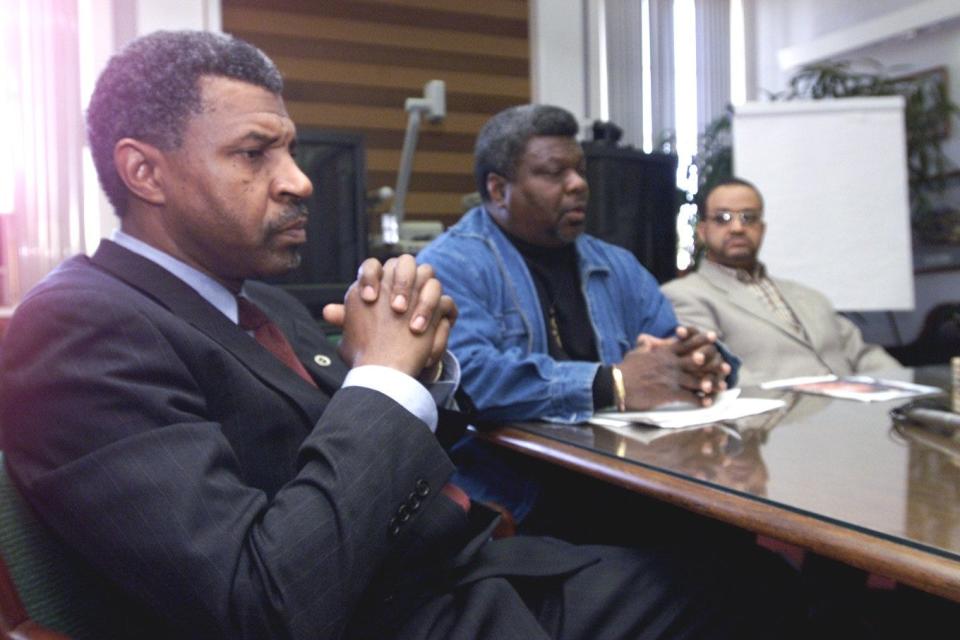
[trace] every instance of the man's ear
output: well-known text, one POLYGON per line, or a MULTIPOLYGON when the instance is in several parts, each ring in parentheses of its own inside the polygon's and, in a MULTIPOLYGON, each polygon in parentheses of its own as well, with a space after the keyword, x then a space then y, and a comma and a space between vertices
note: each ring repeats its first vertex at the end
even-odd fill
POLYGON ((486 181, 487 190, 490 196, 490 200, 500 208, 506 208, 507 192, 507 187, 508 183, 505 177, 495 173, 491 172, 487 174, 486 181))
POLYGON ((152 145, 132 138, 123 138, 116 143, 114 150, 114 161, 117 172, 129 191, 138 198, 154 205, 163 205, 165 201, 162 178, 162 169, 164 158, 162 152, 152 145))
POLYGON ((703 224, 705 223, 701 221, 696 224, 695 229, 697 241, 700 246, 704 246, 705 241, 704 236, 705 234, 703 224))

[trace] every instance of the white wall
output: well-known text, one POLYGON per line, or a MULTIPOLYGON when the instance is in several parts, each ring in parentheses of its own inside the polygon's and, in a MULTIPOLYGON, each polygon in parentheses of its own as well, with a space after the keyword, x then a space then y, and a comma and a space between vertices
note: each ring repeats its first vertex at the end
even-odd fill
POLYGON ((561 106, 574 114, 583 129, 595 119, 606 119, 601 101, 601 78, 600 69, 604 62, 602 56, 602 0, 530 0, 529 30, 530 34, 532 102, 561 106))
MULTIPOLYGON (((823 51, 836 50, 835 43, 847 36, 860 42, 874 34, 880 41, 835 52, 826 59, 861 61, 873 60, 894 74, 906 74, 946 65, 950 84, 948 91, 954 101, 960 101, 960 3, 940 0, 874 0, 870 2, 823 0, 753 0, 752 7, 755 12, 753 49, 747 55, 753 62, 756 81, 748 90, 748 99, 762 99, 767 92, 783 91, 797 66, 783 68, 778 59, 782 53, 803 53, 808 57, 818 48, 810 43, 820 43, 823 51), (897 30, 883 21, 891 17, 900 18, 905 24, 912 19, 929 26, 916 30, 910 30, 885 39, 882 34, 897 30)), ((955 132, 944 147, 948 156, 960 165, 960 137, 955 132)))
MULTIPOLYGON (((222 31, 221 0, 90 0, 79 3, 79 21, 81 57, 81 104, 85 110, 96 79, 111 56, 135 37, 159 30, 195 29, 217 31, 222 31)), ((84 168, 85 207, 88 212, 85 233, 88 251, 96 247, 95 237, 108 237, 119 222, 98 184, 91 163, 84 168), (89 215, 96 209, 96 216, 89 215)))
MULTIPOLYGON (((784 89, 792 69, 779 66, 778 56, 799 49, 805 52, 812 46, 825 52, 821 59, 831 57, 884 57, 886 47, 893 42, 913 39, 905 27, 913 21, 923 24, 950 22, 960 14, 960 6, 951 0, 874 0, 870 2, 823 0, 744 0, 748 11, 752 12, 755 41, 747 56, 756 66, 756 82, 747 90, 755 92, 751 97, 761 97, 764 91, 778 91, 784 89)), ((915 43, 907 47, 920 55, 925 45, 915 43)), ((940 63, 960 64, 960 60, 941 58, 940 63)), ((925 31, 916 34, 922 41, 930 32, 925 31)))
POLYGON ((583 0, 533 0, 530 5, 530 29, 532 98, 534 102, 547 103, 566 108, 581 120, 586 114, 586 81, 583 0))
POLYGON ((114 39, 117 50, 135 37, 159 30, 195 29, 199 30, 222 31, 222 23, 221 0, 96 0, 101 2, 105 1, 112 5, 114 32, 114 39))
POLYGON ((136 0, 136 17, 137 35, 141 35, 162 29, 170 30, 175 29, 195 29, 213 31, 222 31, 221 8, 220 0, 136 0))

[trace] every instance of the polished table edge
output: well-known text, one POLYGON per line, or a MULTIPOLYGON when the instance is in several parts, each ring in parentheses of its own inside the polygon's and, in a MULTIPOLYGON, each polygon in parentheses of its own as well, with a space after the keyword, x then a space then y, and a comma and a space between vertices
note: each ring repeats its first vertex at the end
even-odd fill
POLYGON ((867 571, 879 574, 936 595, 960 602, 960 562, 878 536, 735 493, 543 436, 512 426, 502 426, 479 432, 479 436, 493 443, 636 492, 676 505, 693 512, 726 522, 744 529, 803 547, 823 556, 835 559, 867 571))

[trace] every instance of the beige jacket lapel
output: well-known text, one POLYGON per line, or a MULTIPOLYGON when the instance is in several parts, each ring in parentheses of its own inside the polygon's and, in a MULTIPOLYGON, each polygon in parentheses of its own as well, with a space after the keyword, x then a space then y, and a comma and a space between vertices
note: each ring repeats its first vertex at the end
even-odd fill
MULTIPOLYGON (((697 271, 712 285, 725 293, 730 304, 739 308, 760 320, 775 327, 790 338, 810 347, 810 343, 802 332, 798 333, 791 324, 774 312, 749 289, 747 285, 735 279, 708 260, 704 260, 697 271)), ((779 282, 774 281, 784 300, 797 316, 805 332, 809 333, 808 320, 797 309, 796 301, 784 291, 779 282)))

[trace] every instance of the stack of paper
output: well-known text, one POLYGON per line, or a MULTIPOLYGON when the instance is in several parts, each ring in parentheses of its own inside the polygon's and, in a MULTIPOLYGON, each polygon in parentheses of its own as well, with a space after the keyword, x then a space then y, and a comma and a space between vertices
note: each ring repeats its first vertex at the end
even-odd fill
POLYGON ((694 407, 686 403, 660 407, 654 410, 638 412, 619 412, 613 411, 599 412, 592 417, 590 422, 599 426, 618 427, 634 424, 659 427, 666 429, 675 429, 736 419, 771 411, 785 406, 784 401, 775 399, 739 398, 740 389, 732 389, 719 394, 714 404, 708 407, 694 407))
POLYGON ((825 375, 777 380, 763 383, 761 389, 783 389, 796 392, 806 393, 865 402, 894 400, 924 395, 932 395, 942 393, 940 388, 900 381, 857 375, 840 377, 833 375, 825 375))

